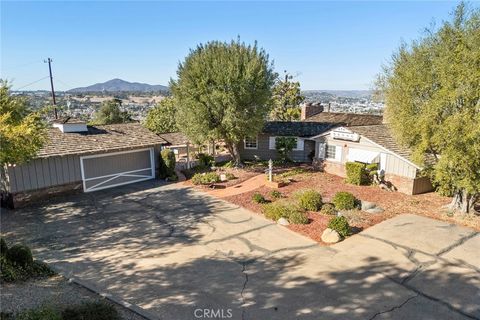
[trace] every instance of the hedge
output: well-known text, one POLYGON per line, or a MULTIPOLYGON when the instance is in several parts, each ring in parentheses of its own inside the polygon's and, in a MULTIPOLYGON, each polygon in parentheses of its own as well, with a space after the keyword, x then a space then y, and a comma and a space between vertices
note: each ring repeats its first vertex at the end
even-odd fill
POLYGON ((356 185, 364 185, 369 184, 369 179, 368 172, 367 172, 365 164, 357 162, 346 162, 345 166, 346 170, 346 177, 347 175, 346 182, 348 183, 356 185))

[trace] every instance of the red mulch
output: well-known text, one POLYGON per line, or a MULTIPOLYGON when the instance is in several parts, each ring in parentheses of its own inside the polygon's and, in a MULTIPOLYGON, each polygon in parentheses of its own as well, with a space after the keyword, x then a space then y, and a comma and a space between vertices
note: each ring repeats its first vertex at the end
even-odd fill
MULTIPOLYGON (((407 195, 402 193, 385 191, 376 186, 358 186, 346 184, 343 178, 323 172, 312 172, 295 176, 293 183, 278 189, 284 196, 288 196, 297 190, 307 188, 312 188, 319 191, 322 195, 324 202, 329 202, 337 191, 349 191, 359 199, 372 202, 386 210, 380 214, 371 214, 357 210, 348 212, 347 217, 351 225, 356 232, 360 231, 399 214, 417 214, 466 226, 480 230, 480 216, 448 216, 444 206, 451 202, 451 198, 441 196, 434 192, 418 195, 407 195)), ((331 218, 318 213, 310 212, 309 217, 312 221, 306 225, 290 225, 289 228, 319 242, 322 233, 331 218)), ((267 199, 273 199, 270 195, 271 189, 265 186, 254 191, 226 198, 226 200, 261 214, 261 205, 252 202, 252 195, 257 192, 261 193, 267 199)))
MULTIPOLYGON (((215 183, 223 187, 228 187, 236 185, 242 183, 247 180, 259 174, 258 172, 251 170, 246 170, 234 168, 220 168, 215 171, 220 175, 226 173, 231 173, 237 178, 224 182, 215 183)), ((190 179, 184 182, 184 184, 200 189, 205 189, 210 187, 208 186, 204 186, 200 185, 196 186, 192 184, 190 179)))

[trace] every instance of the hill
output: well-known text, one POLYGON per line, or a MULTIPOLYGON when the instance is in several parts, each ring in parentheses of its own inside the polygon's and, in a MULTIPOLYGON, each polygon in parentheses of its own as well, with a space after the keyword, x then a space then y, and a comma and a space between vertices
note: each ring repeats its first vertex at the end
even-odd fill
POLYGON ((152 85, 143 83, 133 82, 129 82, 124 80, 118 79, 114 79, 101 83, 97 83, 90 86, 76 88, 66 91, 72 93, 97 92, 123 92, 121 91, 130 92, 150 92, 167 91, 170 89, 166 86, 160 85, 152 85))

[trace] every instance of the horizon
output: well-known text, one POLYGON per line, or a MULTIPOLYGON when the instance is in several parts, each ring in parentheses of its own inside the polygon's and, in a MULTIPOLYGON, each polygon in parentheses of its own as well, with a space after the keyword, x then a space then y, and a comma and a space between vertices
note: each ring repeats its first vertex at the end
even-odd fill
POLYGON ((439 23, 450 18, 450 14, 458 2, 294 2, 120 2, 68 3, 50 2, 20 2, 2 1, 1 6, 1 78, 11 80, 12 90, 26 91, 49 90, 48 65, 42 61, 49 57, 53 59, 52 68, 56 92, 105 82, 117 78, 126 81, 168 86, 169 79, 175 78, 177 66, 196 45, 214 40, 229 41, 240 36, 241 40, 249 44, 255 42, 269 54, 279 75, 286 69, 301 85, 302 91, 317 90, 371 90, 375 76, 403 41, 409 42, 420 37, 423 30, 434 22, 439 23))

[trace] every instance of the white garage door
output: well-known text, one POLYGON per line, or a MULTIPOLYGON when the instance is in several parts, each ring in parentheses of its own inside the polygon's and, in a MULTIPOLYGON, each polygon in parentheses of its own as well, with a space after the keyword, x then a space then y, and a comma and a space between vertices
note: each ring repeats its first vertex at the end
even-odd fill
POLYGON ((134 150, 104 154, 80 157, 84 193, 118 186, 146 180, 155 178, 154 159, 154 153, 152 148, 147 149, 134 150))

